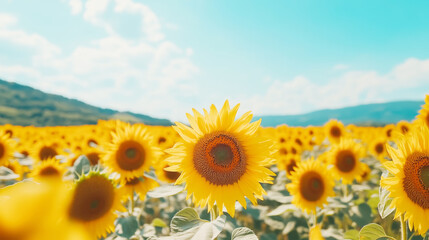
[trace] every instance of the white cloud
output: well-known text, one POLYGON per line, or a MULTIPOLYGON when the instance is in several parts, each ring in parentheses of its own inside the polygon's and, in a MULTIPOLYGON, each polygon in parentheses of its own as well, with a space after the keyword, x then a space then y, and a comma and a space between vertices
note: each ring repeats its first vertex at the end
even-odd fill
POLYGON ((349 69, 349 66, 345 64, 338 64, 334 66, 333 69, 334 70, 336 71, 349 69))
POLYGON ((256 114, 297 114, 319 109, 328 108, 336 108, 367 103, 388 101, 398 93, 402 93, 408 89, 417 87, 421 88, 422 96, 414 96, 423 100, 423 94, 429 92, 429 59, 423 60, 410 58, 397 65, 387 74, 380 74, 375 71, 348 71, 324 83, 316 83, 308 79, 304 76, 298 76, 289 81, 282 81, 276 80, 269 86, 267 91, 262 95, 255 95, 242 103, 246 106, 251 106, 256 114))
POLYGON ((164 39, 164 35, 161 31, 161 25, 155 13, 151 9, 144 5, 140 3, 136 3, 131 0, 115 0, 116 4, 115 11, 119 12, 134 13, 140 14, 142 18, 142 31, 146 34, 149 41, 155 42, 160 41, 164 39))
MULTIPOLYGON (((25 84, 47 92, 61 94, 67 97, 76 98, 93 105, 121 110, 128 110, 153 116, 177 119, 177 115, 182 116, 186 106, 180 100, 194 97, 196 93, 194 76, 199 71, 190 58, 193 52, 192 48, 181 48, 174 43, 165 39, 156 16, 151 10, 141 4, 134 3, 130 1, 120 1, 125 13, 135 13, 130 10, 136 6, 136 13, 141 15, 143 26, 156 26, 144 31, 147 35, 141 38, 127 38, 116 33, 109 23, 105 14, 109 7, 109 0, 90 0, 86 2, 82 17, 95 27, 105 29, 106 33, 104 37, 76 45, 72 50, 63 53, 60 48, 39 35, 26 32, 16 26, 16 19, 10 16, 0 15, 0 27, 0 39, 21 47, 26 46, 34 52, 30 54, 32 60, 29 64, 17 65, 9 65, 0 63, 0 78, 25 84)), ((119 14, 115 17, 125 17, 114 10, 113 14, 119 14)))
POLYGON ((15 24, 17 21, 16 17, 13 16, 13 15, 5 13, 0 13, 0 28, 5 28, 15 24))
POLYGON ((83 6, 83 4, 81 0, 69 0, 69 4, 71 8, 71 13, 74 15, 76 15, 82 12, 83 6))

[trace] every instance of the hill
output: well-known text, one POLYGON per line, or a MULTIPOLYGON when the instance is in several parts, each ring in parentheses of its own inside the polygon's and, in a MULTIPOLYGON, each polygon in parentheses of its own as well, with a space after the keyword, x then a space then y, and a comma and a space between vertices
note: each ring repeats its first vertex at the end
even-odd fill
POLYGON ((290 126, 309 126, 307 125, 319 126, 323 125, 330 119, 337 119, 341 121, 345 124, 354 124, 362 126, 380 126, 391 123, 396 123, 401 120, 405 120, 409 121, 413 120, 418 113, 419 110, 424 103, 423 101, 398 101, 395 102, 368 104, 342 108, 321 110, 299 115, 279 115, 254 117, 254 119, 262 118, 262 126, 268 127, 269 126, 278 126, 276 125, 286 124, 290 126))
POLYGON ((30 125, 39 126, 61 126, 91 124, 96 124, 99 119, 118 119, 132 123, 141 122, 150 125, 171 125, 172 123, 166 119, 158 119, 145 115, 128 112, 120 112, 110 109, 99 108, 82 102, 77 100, 66 98, 59 95, 50 94, 37 90, 33 88, 15 83, 4 81, 0 79, 0 125, 10 123, 10 124, 26 126, 30 125))

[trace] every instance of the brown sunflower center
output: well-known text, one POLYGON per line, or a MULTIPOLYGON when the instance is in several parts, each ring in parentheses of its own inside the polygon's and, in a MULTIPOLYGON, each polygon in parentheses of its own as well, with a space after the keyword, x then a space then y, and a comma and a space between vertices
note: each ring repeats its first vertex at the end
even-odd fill
POLYGON ((12 137, 13 135, 13 131, 8 129, 9 130, 7 130, 4 132, 10 136, 8 137, 12 137))
POLYGON ((342 150, 338 152, 336 158, 336 167, 342 172, 350 172, 355 168, 356 164, 356 160, 354 154, 349 150, 342 150))
POLYGON ((144 164, 145 156, 145 152, 143 146, 139 143, 135 141, 131 140, 121 143, 121 144, 116 154, 116 161, 120 168, 124 170, 130 171, 138 169, 144 164))
POLYGON ((126 183, 126 185, 133 186, 138 184, 139 182, 140 184, 140 179, 136 177, 132 178, 131 180, 127 180, 126 183))
POLYGON ((288 153, 287 149, 283 147, 279 149, 279 153, 282 155, 287 155, 288 153))
POLYGON ((299 146, 302 146, 303 145, 302 141, 298 138, 296 138, 295 141, 299 146))
POLYGON ((425 209, 429 209, 429 155, 419 152, 415 152, 407 157, 403 170, 404 170, 403 188, 407 195, 413 202, 417 204, 421 207, 425 209))
POLYGON ((296 161, 293 159, 292 158, 288 164, 287 163, 286 169, 288 174, 290 175, 294 170, 294 169, 297 165, 296 166, 296 161))
POLYGON ((381 154, 383 152, 384 148, 384 147, 383 143, 377 143, 375 147, 375 150, 377 154, 381 154))
POLYGON ((279 143, 284 143, 285 142, 285 138, 281 137, 279 141, 281 142, 279 143))
MULTIPOLYGON (((177 180, 177 179, 180 175, 182 173, 178 172, 168 171, 164 169, 163 168, 164 173, 165 177, 166 177, 171 180, 175 180, 173 181, 177 180)), ((169 167, 169 165, 165 166, 168 167, 169 167)))
POLYGON ((402 127, 401 125, 401 130, 403 134, 406 134, 409 130, 409 128, 407 126, 403 125, 402 127))
POLYGON ((333 128, 332 126, 330 130, 331 136, 332 136, 337 138, 341 136, 341 129, 339 127, 335 126, 333 126, 333 128))
POLYGON ((58 155, 56 150, 52 147, 48 146, 45 146, 40 149, 39 156, 40 160, 44 160, 55 157, 57 155, 58 155))
POLYGON ((69 212, 70 217, 79 221, 90 221, 98 219, 103 216, 110 211, 114 201, 114 188, 110 181, 104 177, 95 175, 88 178, 82 181, 76 186, 73 197, 71 205, 69 212))
POLYGON ((60 174, 60 173, 57 168, 56 168, 52 166, 48 166, 44 168, 40 171, 40 175, 43 176, 59 176, 60 174))
POLYGON ((386 132, 387 137, 389 137, 390 138, 392 134, 392 129, 388 129, 386 132))
POLYGON ((322 178, 320 174, 316 172, 312 171, 311 171, 304 173, 301 178, 300 185, 300 192, 304 199, 308 201, 318 201, 323 196, 324 192, 324 183, 322 178))
POLYGON ((158 142, 158 144, 162 144, 162 143, 166 142, 166 138, 164 137, 159 137, 158 142))
POLYGON ((5 148, 3 144, 1 142, 0 145, 0 159, 4 156, 5 152, 5 148))
POLYGON ((98 164, 100 157, 98 153, 96 152, 92 152, 86 155, 88 159, 89 160, 91 165, 93 166, 98 164))
POLYGON ((219 185, 225 185, 232 184, 238 181, 245 172, 246 168, 246 159, 244 151, 241 145, 235 137, 226 132, 216 132, 207 135, 200 139, 195 146, 193 156, 194 167, 205 179, 214 184, 219 185))

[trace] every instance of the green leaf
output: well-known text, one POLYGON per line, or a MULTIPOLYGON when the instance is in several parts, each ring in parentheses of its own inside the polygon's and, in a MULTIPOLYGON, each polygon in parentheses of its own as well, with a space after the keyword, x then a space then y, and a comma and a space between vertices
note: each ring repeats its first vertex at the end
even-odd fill
POLYGON ((286 225, 282 232, 283 235, 287 235, 288 234, 295 228, 296 224, 296 222, 294 221, 289 221, 286 225))
POLYGON ((133 236, 137 230, 139 226, 138 227, 138 222, 136 217, 134 216, 130 216, 126 217, 118 218, 115 223, 116 227, 115 228, 116 233, 120 236, 125 238, 129 238, 133 236))
POLYGON ((183 186, 169 185, 163 185, 147 193, 148 196, 152 198, 162 198, 174 195, 183 191, 184 187, 183 186))
POLYGON ((215 239, 220 233, 223 229, 225 225, 226 219, 225 215, 220 216, 215 220, 211 222, 204 220, 200 219, 197 212, 192 208, 185 208, 178 212, 173 218, 171 222, 170 227, 172 233, 172 239, 179 239, 177 240, 186 239, 193 239, 197 240, 210 239, 215 239))
POLYGON ((173 217, 171 221, 170 228, 173 233, 176 232, 183 232, 189 229, 197 227, 203 224, 208 221, 200 219, 198 213, 192 208, 185 208, 181 210, 173 217))
POLYGON ((80 175, 82 175, 88 173, 90 170, 90 162, 86 156, 84 155, 80 155, 74 163, 73 167, 74 169, 74 173, 75 179, 78 179, 80 175))
POLYGON ((359 240, 359 231, 358 231, 354 229, 350 230, 349 229, 346 233, 345 231, 344 238, 344 239, 355 240, 359 240))
POLYGON ((234 229, 231 236, 231 240, 258 240, 258 239, 254 232, 250 229, 246 227, 242 227, 234 229))
POLYGON ((357 206, 358 207, 353 207, 352 210, 354 214, 351 217, 351 218, 357 225, 361 227, 367 224, 371 223, 372 219, 372 212, 371 208, 368 204, 364 203, 362 203, 357 206))
POLYGON ((298 209, 292 204, 284 204, 279 206, 269 213, 268 212, 267 216, 275 216, 280 215, 288 211, 295 211, 298 209))
POLYGON ((19 178, 19 175, 16 174, 11 170, 10 169, 3 166, 0 166, 0 180, 8 181, 9 180, 13 180, 19 178))
POLYGON ((379 198, 380 200, 378 204, 378 211, 382 219, 383 219, 390 215, 395 210, 394 208, 390 208, 390 205, 393 199, 387 196, 391 193, 386 189, 380 186, 379 191, 379 198))
POLYGON ((362 240, 376 240, 379 238, 383 237, 387 237, 387 236, 384 230, 380 225, 373 223, 372 223, 363 227, 359 233, 359 239, 362 240))
POLYGON ((159 218, 157 218, 153 219, 153 220, 151 224, 153 225, 151 226, 160 227, 167 227, 167 225, 163 220, 159 218))

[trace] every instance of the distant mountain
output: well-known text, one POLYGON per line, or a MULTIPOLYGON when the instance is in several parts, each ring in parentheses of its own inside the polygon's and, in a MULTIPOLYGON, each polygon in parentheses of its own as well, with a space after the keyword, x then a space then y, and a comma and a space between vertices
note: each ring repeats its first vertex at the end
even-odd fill
POLYGON ((124 121, 133 123, 140 122, 150 125, 169 125, 173 124, 169 120, 153 118, 149 116, 130 112, 120 112, 110 109, 100 108, 86 104, 80 101, 63 97, 58 95, 50 94, 25 86, 15 83, 0 80, 0 125, 9 123, 10 124, 26 126, 30 125, 39 126, 61 126, 91 124, 96 124, 99 119, 119 119, 124 121))
POLYGON ((396 123, 401 120, 405 120, 409 121, 413 120, 418 113, 419 110, 424 103, 423 101, 398 101, 396 102, 381 103, 360 105, 357 106, 334 109, 321 110, 299 115, 279 115, 254 117, 254 119, 262 118, 262 126, 268 127, 269 126, 275 126, 283 124, 286 124, 290 126, 309 126, 307 125, 319 126, 323 125, 330 119, 337 119, 341 121, 345 124, 354 124, 362 126, 380 126, 391 123, 396 123))

